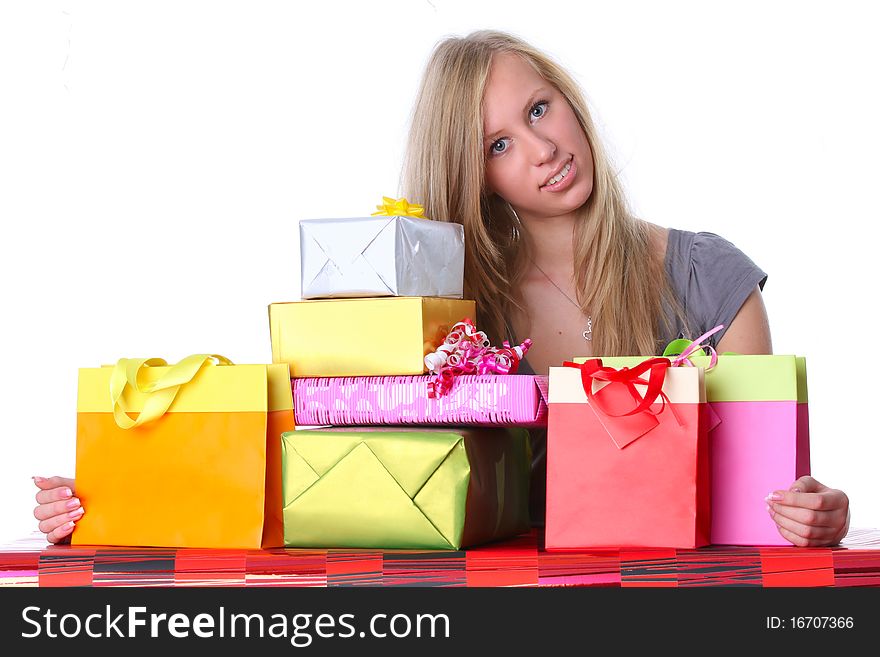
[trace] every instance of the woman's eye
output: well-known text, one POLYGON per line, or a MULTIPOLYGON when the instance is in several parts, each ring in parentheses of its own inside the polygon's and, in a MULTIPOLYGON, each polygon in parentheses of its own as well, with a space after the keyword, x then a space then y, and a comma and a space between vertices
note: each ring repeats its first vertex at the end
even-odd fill
POLYGON ((548 104, 546 101, 541 101, 532 106, 529 112, 530 118, 532 120, 539 119, 546 113, 548 104))
POLYGON ((497 140, 490 145, 490 154, 494 155, 496 154, 500 154, 506 151, 509 146, 509 139, 505 138, 497 140))

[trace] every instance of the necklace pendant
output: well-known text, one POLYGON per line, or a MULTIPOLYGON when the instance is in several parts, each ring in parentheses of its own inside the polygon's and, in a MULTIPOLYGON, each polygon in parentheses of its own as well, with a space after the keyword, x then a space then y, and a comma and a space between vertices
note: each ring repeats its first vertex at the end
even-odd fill
POLYGON ((592 321, 591 317, 587 317, 587 325, 586 329, 582 332, 583 338, 587 341, 592 341, 592 321))

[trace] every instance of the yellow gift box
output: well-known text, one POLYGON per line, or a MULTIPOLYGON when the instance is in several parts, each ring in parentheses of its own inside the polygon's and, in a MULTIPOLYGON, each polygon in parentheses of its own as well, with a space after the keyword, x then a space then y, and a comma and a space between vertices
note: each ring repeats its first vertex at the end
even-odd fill
POLYGON ((426 371, 424 357, 438 347, 456 322, 475 317, 475 301, 432 297, 386 297, 382 298, 328 299, 269 304, 269 312, 273 363, 288 363, 293 377, 371 376, 421 374, 426 371))

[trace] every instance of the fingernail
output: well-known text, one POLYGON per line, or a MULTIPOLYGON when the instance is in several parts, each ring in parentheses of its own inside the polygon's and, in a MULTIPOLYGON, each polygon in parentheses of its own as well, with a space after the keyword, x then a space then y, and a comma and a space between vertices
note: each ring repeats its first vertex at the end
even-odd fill
POLYGON ((801 488, 795 487, 796 488, 792 488, 791 491, 794 492, 798 493, 802 492, 801 488))
POLYGON ((70 488, 64 488, 61 492, 61 496, 64 498, 70 497, 72 494, 72 492, 70 488))
POLYGON ((783 499, 783 495, 779 493, 775 492, 771 492, 771 493, 767 495, 766 500, 777 501, 781 500, 783 499))
POLYGON ((37 476, 33 476, 32 479, 35 483, 42 483, 46 481, 46 479, 42 477, 37 476))
POLYGON ((766 511, 772 514, 773 511, 769 505, 766 505, 765 507, 766 511))
POLYGON ((73 498, 66 503, 66 508, 72 509, 76 508, 80 506, 80 500, 76 498, 73 498))
POLYGON ((74 510, 68 513, 68 517, 72 519, 76 519, 83 515, 84 511, 85 510, 81 507, 79 508, 74 510))
POLYGON ((60 530, 65 533, 73 529, 74 525, 74 522, 70 521, 61 526, 60 530))

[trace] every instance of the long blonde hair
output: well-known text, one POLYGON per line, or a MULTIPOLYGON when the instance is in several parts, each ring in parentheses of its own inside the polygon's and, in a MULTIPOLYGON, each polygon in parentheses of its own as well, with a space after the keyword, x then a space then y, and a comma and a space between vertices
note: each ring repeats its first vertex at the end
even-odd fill
POLYGON ((666 320, 662 302, 666 301, 679 317, 683 314, 671 293, 662 259, 652 252, 648 225, 632 216, 627 207, 617 177, 597 135, 584 98, 576 83, 564 70, 543 53, 507 33, 480 30, 462 38, 448 38, 437 45, 426 69, 413 111, 403 174, 404 195, 411 201, 423 204, 429 219, 462 223, 465 231, 465 295, 477 302, 478 324, 496 342, 511 334, 508 319, 514 308, 528 314, 518 289, 530 260, 530 239, 508 204, 486 190, 483 141, 482 100, 494 53, 512 53, 521 57, 566 97, 588 140, 593 155, 594 177, 592 194, 581 209, 574 233, 574 257, 575 285, 583 312, 592 316, 594 326, 592 348, 595 355, 650 355, 657 352, 660 323, 666 320))

